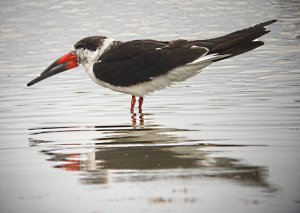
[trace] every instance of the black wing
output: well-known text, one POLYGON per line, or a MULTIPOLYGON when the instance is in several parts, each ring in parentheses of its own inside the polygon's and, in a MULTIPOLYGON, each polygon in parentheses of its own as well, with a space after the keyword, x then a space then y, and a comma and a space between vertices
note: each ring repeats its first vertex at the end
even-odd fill
POLYGON ((267 26, 277 21, 278 20, 273 20, 264 22, 248 28, 242 30, 236 31, 227 35, 211 39, 195 41, 195 45, 205 47, 209 49, 208 54, 212 54, 216 53, 221 54, 229 54, 228 56, 221 59, 218 59, 214 61, 221 60, 238 55, 252 50, 264 44, 262 41, 257 41, 256 39, 270 32, 266 27, 267 26))
POLYGON ((179 66, 184 65, 193 61, 207 53, 207 48, 196 47, 192 48, 192 43, 185 40, 179 40, 168 42, 163 42, 151 40, 135 40, 116 45, 106 52, 99 58, 99 62, 94 64, 93 69, 95 76, 100 80, 116 86, 129 86, 148 81, 155 77, 166 74, 169 71, 179 66))
POLYGON ((213 54, 226 55, 223 57, 217 57, 211 61, 216 61, 235 56, 252 50, 264 44, 262 41, 256 41, 256 39, 270 32, 265 27, 277 21, 276 20, 272 20, 241 30, 237 31, 221 37, 211 39, 190 41, 184 40, 178 40, 167 42, 163 42, 151 40, 137 40, 123 43, 119 43, 100 57, 99 62, 94 65, 93 70, 96 77, 101 80, 116 86, 128 86, 151 80, 154 77, 165 74, 176 67, 184 65, 193 61, 206 54, 213 54))

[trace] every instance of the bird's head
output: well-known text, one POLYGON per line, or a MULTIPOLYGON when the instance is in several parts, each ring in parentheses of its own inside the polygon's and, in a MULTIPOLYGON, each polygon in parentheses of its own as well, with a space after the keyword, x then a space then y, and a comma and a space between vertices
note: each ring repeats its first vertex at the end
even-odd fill
POLYGON ((30 86, 43 80, 49 77, 65 71, 76 67, 80 64, 85 67, 94 64, 99 58, 104 51, 103 46, 110 42, 106 37, 100 36, 93 36, 91 37, 87 37, 77 42, 73 47, 70 52, 64 55, 55 61, 40 74, 39 76, 28 83, 27 86, 30 86))
POLYGON ((87 37, 77 42, 74 46, 71 51, 77 58, 77 62, 82 65, 84 66, 88 65, 93 64, 98 61, 98 60, 104 49, 105 43, 110 40, 103 36, 93 36, 91 37, 87 37))

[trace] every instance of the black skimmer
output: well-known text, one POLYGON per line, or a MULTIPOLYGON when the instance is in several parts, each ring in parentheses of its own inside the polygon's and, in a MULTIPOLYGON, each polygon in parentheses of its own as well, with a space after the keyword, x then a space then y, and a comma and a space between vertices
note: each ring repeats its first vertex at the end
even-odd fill
POLYGON ((135 40, 123 42, 102 36, 94 36, 85 38, 77 42, 74 46, 71 51, 54 62, 36 78, 27 84, 28 87, 44 79, 56 74, 76 67, 80 64, 84 67, 89 76, 98 84, 111 90, 132 95, 130 111, 133 112, 136 101, 136 96, 139 96, 139 112, 142 112, 143 97, 151 92, 165 88, 177 82, 183 81, 197 74, 204 68, 212 63, 244 53, 263 45, 263 42, 256 39, 268 33, 266 26, 276 22, 276 20, 272 20, 260 24, 219 37, 205 40, 194 40, 190 41, 182 39, 170 41, 142 40, 135 40))

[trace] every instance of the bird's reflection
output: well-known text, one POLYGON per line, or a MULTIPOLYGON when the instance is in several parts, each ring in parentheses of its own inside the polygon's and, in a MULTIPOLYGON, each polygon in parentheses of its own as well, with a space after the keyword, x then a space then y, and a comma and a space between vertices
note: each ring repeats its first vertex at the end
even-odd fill
POLYGON ((144 124, 144 114, 141 112, 137 113, 133 112, 131 114, 131 118, 132 126, 135 127, 136 127, 137 123, 137 119, 139 123, 138 124, 139 126, 143 126, 144 124))
POLYGON ((220 157, 214 157, 204 148, 215 146, 238 146, 228 144, 220 143, 214 144, 212 139, 211 141, 197 140, 191 140, 183 136, 179 136, 181 132, 192 130, 166 128, 158 125, 145 125, 142 121, 138 126, 135 122, 130 125, 106 126, 77 126, 43 127, 30 129, 30 136, 29 141, 32 146, 38 145, 42 146, 42 152, 48 156, 48 160, 56 162, 54 167, 72 171, 80 171, 80 178, 82 183, 91 184, 104 184, 112 182, 131 181, 146 181, 158 179, 179 178, 217 178, 226 179, 247 185, 264 187, 271 190, 272 188, 266 179, 268 171, 264 167, 248 165, 236 159, 220 157), (76 133, 87 136, 87 138, 78 142, 77 137, 69 133, 76 133))

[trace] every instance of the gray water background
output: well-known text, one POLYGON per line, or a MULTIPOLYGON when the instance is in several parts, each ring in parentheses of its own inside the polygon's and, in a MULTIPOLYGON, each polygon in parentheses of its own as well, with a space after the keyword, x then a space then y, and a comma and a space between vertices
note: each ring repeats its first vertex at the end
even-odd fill
POLYGON ((0 5, 0 205, 0 212, 120 212, 189 212, 300 212, 300 146, 299 142, 300 112, 300 58, 300 1, 261 0, 247 1, 179 1, 132 1, 49 1, 1 0, 0 5), (55 59, 68 52, 74 43, 84 37, 94 35, 105 35, 120 40, 145 39, 169 40, 178 38, 193 39, 202 39, 220 36, 271 19, 280 20, 269 27, 272 32, 262 38, 266 45, 249 53, 211 65, 200 74, 167 90, 159 91, 145 98, 143 114, 132 116, 129 112, 130 95, 119 94, 96 85, 89 79, 82 66, 46 80, 30 88, 26 87, 26 83, 36 76, 55 59))

